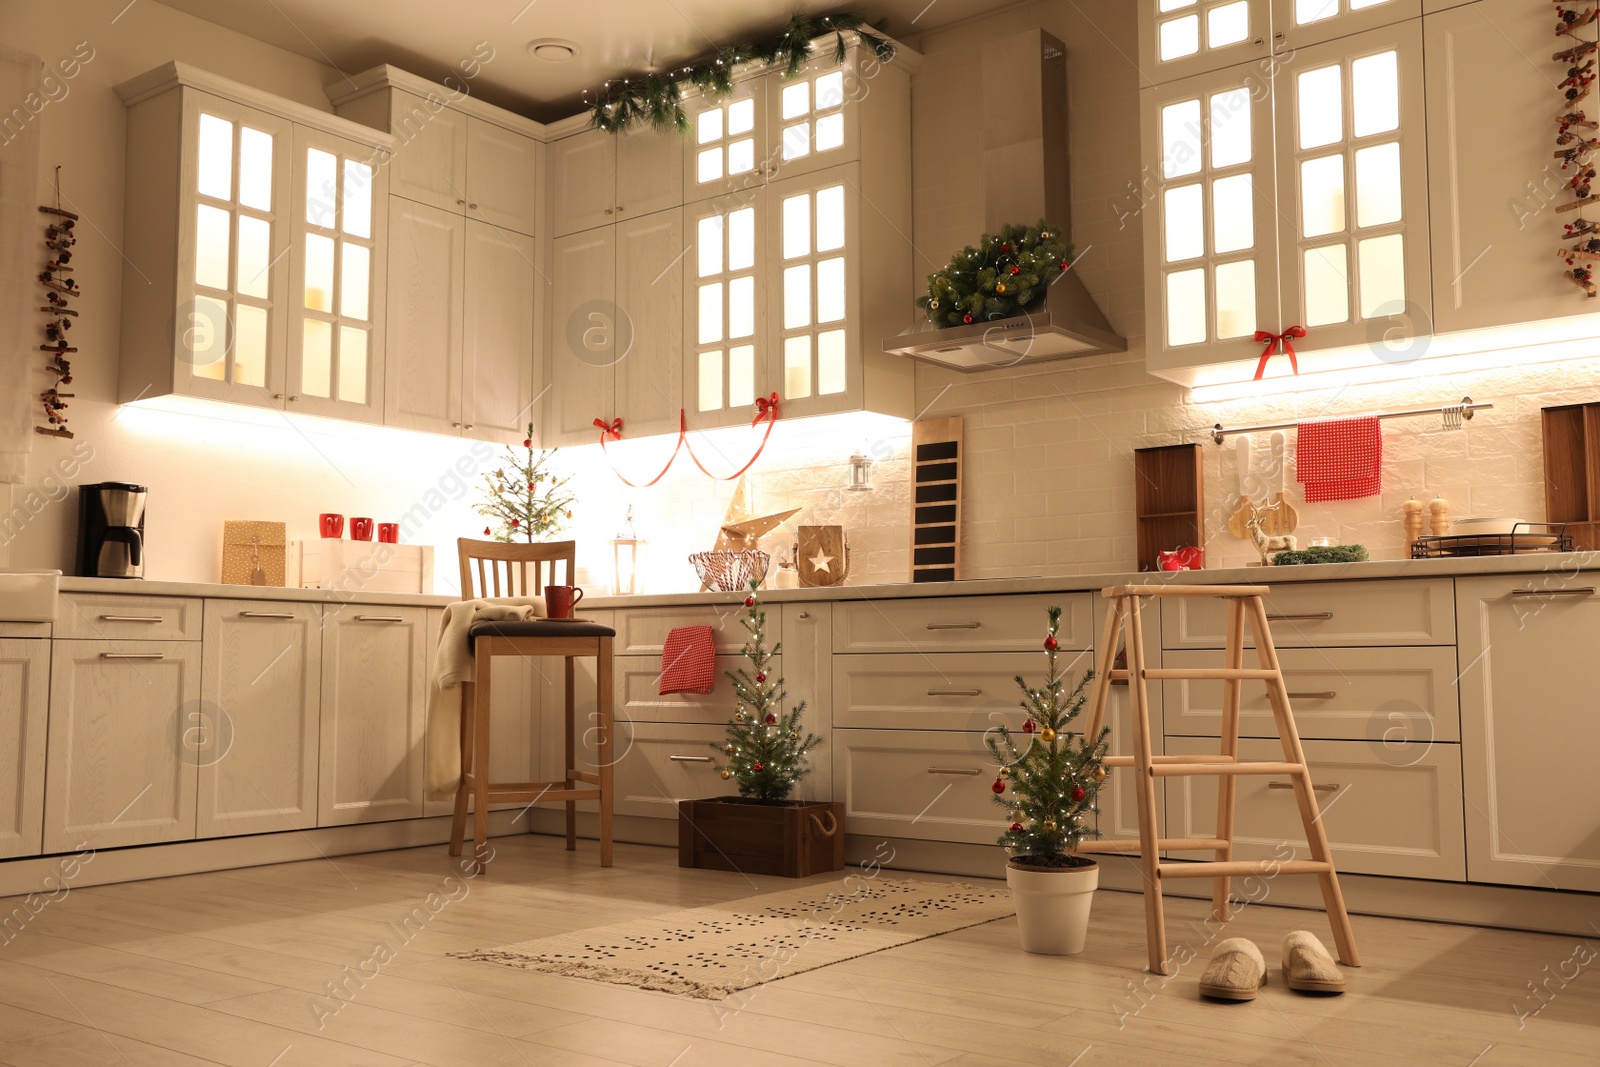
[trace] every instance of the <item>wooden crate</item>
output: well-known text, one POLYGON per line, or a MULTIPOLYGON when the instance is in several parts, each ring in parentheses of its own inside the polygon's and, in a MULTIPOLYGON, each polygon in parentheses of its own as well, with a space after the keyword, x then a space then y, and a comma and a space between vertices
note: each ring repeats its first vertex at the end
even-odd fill
POLYGON ((433 547, 327 538, 291 542, 287 554, 287 582, 290 587, 326 589, 352 593, 377 592, 433 594, 433 547))
POLYGON ((844 803, 785 802, 773 804, 726 796, 679 802, 679 867, 799 878, 844 869, 844 803))

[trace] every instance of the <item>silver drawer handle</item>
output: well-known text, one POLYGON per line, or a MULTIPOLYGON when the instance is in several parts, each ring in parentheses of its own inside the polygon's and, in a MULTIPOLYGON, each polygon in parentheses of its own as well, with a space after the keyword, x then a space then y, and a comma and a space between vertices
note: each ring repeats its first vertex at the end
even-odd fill
POLYGON ((978 769, 970 768, 958 768, 928 767, 926 773, 937 775, 972 776, 977 776, 982 772, 978 769))
POLYGON ((166 621, 164 617, 158 616, 139 616, 111 615, 107 614, 99 617, 101 621, 107 622, 160 623, 166 621))
MULTIPOLYGON (((1336 783, 1323 783, 1313 785, 1313 790, 1318 791, 1327 791, 1329 792, 1338 790, 1341 787, 1336 783)), ((1283 782, 1273 781, 1268 783, 1267 788, 1271 789, 1290 790, 1294 788, 1293 784, 1288 782, 1283 782)))
POLYGON ((124 653, 102 652, 99 658, 107 660, 164 660, 164 653, 124 653))
POLYGON ((1287 692, 1287 696, 1292 699, 1306 699, 1329 700, 1337 698, 1337 691, 1298 692, 1287 692))
POLYGON ((1332 612, 1311 612, 1307 613, 1286 613, 1282 614, 1268 613, 1266 617, 1270 621, 1323 621, 1330 620, 1334 617, 1332 612))
POLYGON ((294 619, 296 616, 292 613, 281 613, 263 612, 241 611, 238 617, 243 618, 268 619, 294 619))
POLYGON ((401 623, 405 621, 404 617, 396 616, 356 615, 354 620, 366 622, 401 623))
POLYGON ((1511 593, 1512 598, 1549 598, 1566 596, 1571 597, 1586 597, 1595 595, 1597 591, 1595 587, 1579 587, 1581 588, 1545 590, 1516 590, 1511 593))
POLYGON ((680 762, 708 763, 712 762, 712 758, 708 756, 698 756, 676 755, 676 754, 669 757, 671 761, 680 762))
POLYGON ((950 623, 939 623, 935 622, 926 624, 926 630, 932 630, 971 629, 978 629, 982 625, 978 622, 974 621, 972 622, 950 623))
POLYGON ((926 695, 930 697, 939 697, 943 696, 956 697, 976 697, 982 695, 982 689, 928 689, 926 695))

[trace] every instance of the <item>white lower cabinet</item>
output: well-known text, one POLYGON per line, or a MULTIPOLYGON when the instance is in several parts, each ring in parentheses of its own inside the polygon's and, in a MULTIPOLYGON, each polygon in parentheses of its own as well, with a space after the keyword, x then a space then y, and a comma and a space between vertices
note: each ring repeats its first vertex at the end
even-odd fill
POLYGON ((845 803, 847 832, 857 835, 985 844, 993 843, 1004 830, 1005 812, 993 804, 994 767, 979 732, 838 729, 833 732, 834 799, 845 803))
POLYGON ((711 746, 724 740, 724 726, 631 722, 619 723, 615 751, 614 814, 676 820, 678 800, 703 798, 733 793, 732 783, 723 781, 716 770, 716 755, 711 746))
MULTIPOLYGON (((1447 579, 1286 583, 1274 586, 1263 600, 1276 648, 1439 646, 1455 645, 1455 617, 1452 583, 1447 579)), ((1181 598, 1164 602, 1161 617, 1163 649, 1223 649, 1225 642, 1226 602, 1215 598, 1181 598)), ((1246 626, 1246 647, 1254 647, 1250 628, 1246 626)))
MULTIPOLYGON (((725 723, 733 718, 738 706, 732 682, 723 672, 736 672, 742 669, 754 676, 743 656, 720 655, 715 657, 715 674, 712 691, 707 694, 679 693, 662 695, 659 691, 662 674, 662 659, 658 656, 618 656, 614 658, 617 698, 616 714, 619 720, 705 724, 725 723)), ((783 663, 780 657, 773 659, 769 669, 775 677, 783 677, 783 663)))
MULTIPOLYGON (((932 656, 916 654, 863 655, 837 655, 832 660, 836 726, 849 728, 984 731, 1004 723, 1014 728, 1023 721, 1017 703, 1022 698, 1015 677, 1037 675, 1036 684, 1043 682, 1044 655, 1031 653, 969 653, 932 656)), ((1069 680, 1079 673, 1078 666, 1063 669, 1069 680)), ((1084 653, 1082 668, 1088 668, 1088 656, 1084 653)))
POLYGON ((50 714, 46 780, 44 850, 50 853, 194 839, 196 832, 196 764, 186 733, 192 717, 200 708, 201 643, 197 641, 114 641, 55 640, 52 652, 50 714))
POLYGON ((201 706, 184 728, 199 772, 197 832, 201 838, 311 828, 317 824, 317 755, 321 706, 322 608, 315 604, 207 600, 204 612, 201 706))
POLYGON ((39 854, 42 848, 42 821, 50 667, 50 643, 45 640, 0 640, 0 783, 11 782, 0 796, 0 859, 39 854))
POLYGON ((323 630, 322 708, 319 761, 318 824, 323 826, 419 817, 423 814, 424 772, 423 736, 427 688, 425 671, 433 645, 425 608, 349 605, 326 612, 323 630))
MULTIPOLYGON (((1460 746, 1453 744, 1376 745, 1357 741, 1304 741, 1304 747, 1337 868, 1339 872, 1460 881, 1466 878, 1466 859, 1463 844, 1460 746)), ((1238 859, 1284 859, 1283 845, 1296 846, 1298 859, 1309 858, 1295 794, 1287 777, 1252 775, 1237 778, 1234 857, 1238 859)), ((1173 778, 1166 783, 1167 827, 1163 834, 1178 837, 1213 837, 1216 829, 1217 776, 1173 778)), ((1283 760, 1283 749, 1277 740, 1241 739, 1241 760, 1283 760)), ((1167 754, 1194 755, 1217 752, 1215 740, 1167 737, 1167 754)), ((1172 853, 1178 858, 1211 859, 1212 853, 1172 853)))
POLYGON ((1600 660, 1595 653, 1600 624, 1600 574, 1551 573, 1459 579, 1457 585, 1459 620, 1468 867, 1473 881, 1600 892, 1600 778, 1594 773, 1593 756, 1600 748, 1600 717, 1595 716, 1595 698, 1600 689, 1600 660))

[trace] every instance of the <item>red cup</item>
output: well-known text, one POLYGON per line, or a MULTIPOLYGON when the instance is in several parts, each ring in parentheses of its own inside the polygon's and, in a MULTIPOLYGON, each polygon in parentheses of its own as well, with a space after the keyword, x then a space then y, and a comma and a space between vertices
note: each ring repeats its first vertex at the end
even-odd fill
POLYGON ((399 542, 399 525, 395 523, 380 523, 376 526, 378 542, 394 544, 399 542))
POLYGON ((364 517, 354 517, 350 520, 351 536, 352 540, 371 541, 373 533, 373 519, 364 517))
POLYGON ((572 619, 574 610, 583 597, 582 589, 574 586, 550 585, 544 588, 548 617, 555 619, 572 619))
POLYGON ((345 520, 343 514, 323 513, 319 517, 321 534, 322 538, 340 538, 343 534, 345 520))

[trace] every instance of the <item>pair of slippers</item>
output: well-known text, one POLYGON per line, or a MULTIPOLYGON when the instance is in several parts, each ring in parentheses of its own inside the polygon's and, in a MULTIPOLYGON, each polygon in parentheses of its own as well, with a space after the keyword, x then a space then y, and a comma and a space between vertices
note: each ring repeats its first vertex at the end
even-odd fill
MULTIPOLYGON (((1245 938, 1230 938, 1220 943, 1199 984, 1199 993, 1206 998, 1231 1001, 1246 1001, 1255 999, 1260 988, 1267 984, 1267 967, 1260 948, 1245 938)), ((1308 931, 1293 931, 1283 941, 1282 967, 1285 983, 1291 990, 1331 994, 1344 993, 1346 986, 1345 980, 1334 960, 1320 941, 1308 931)))

